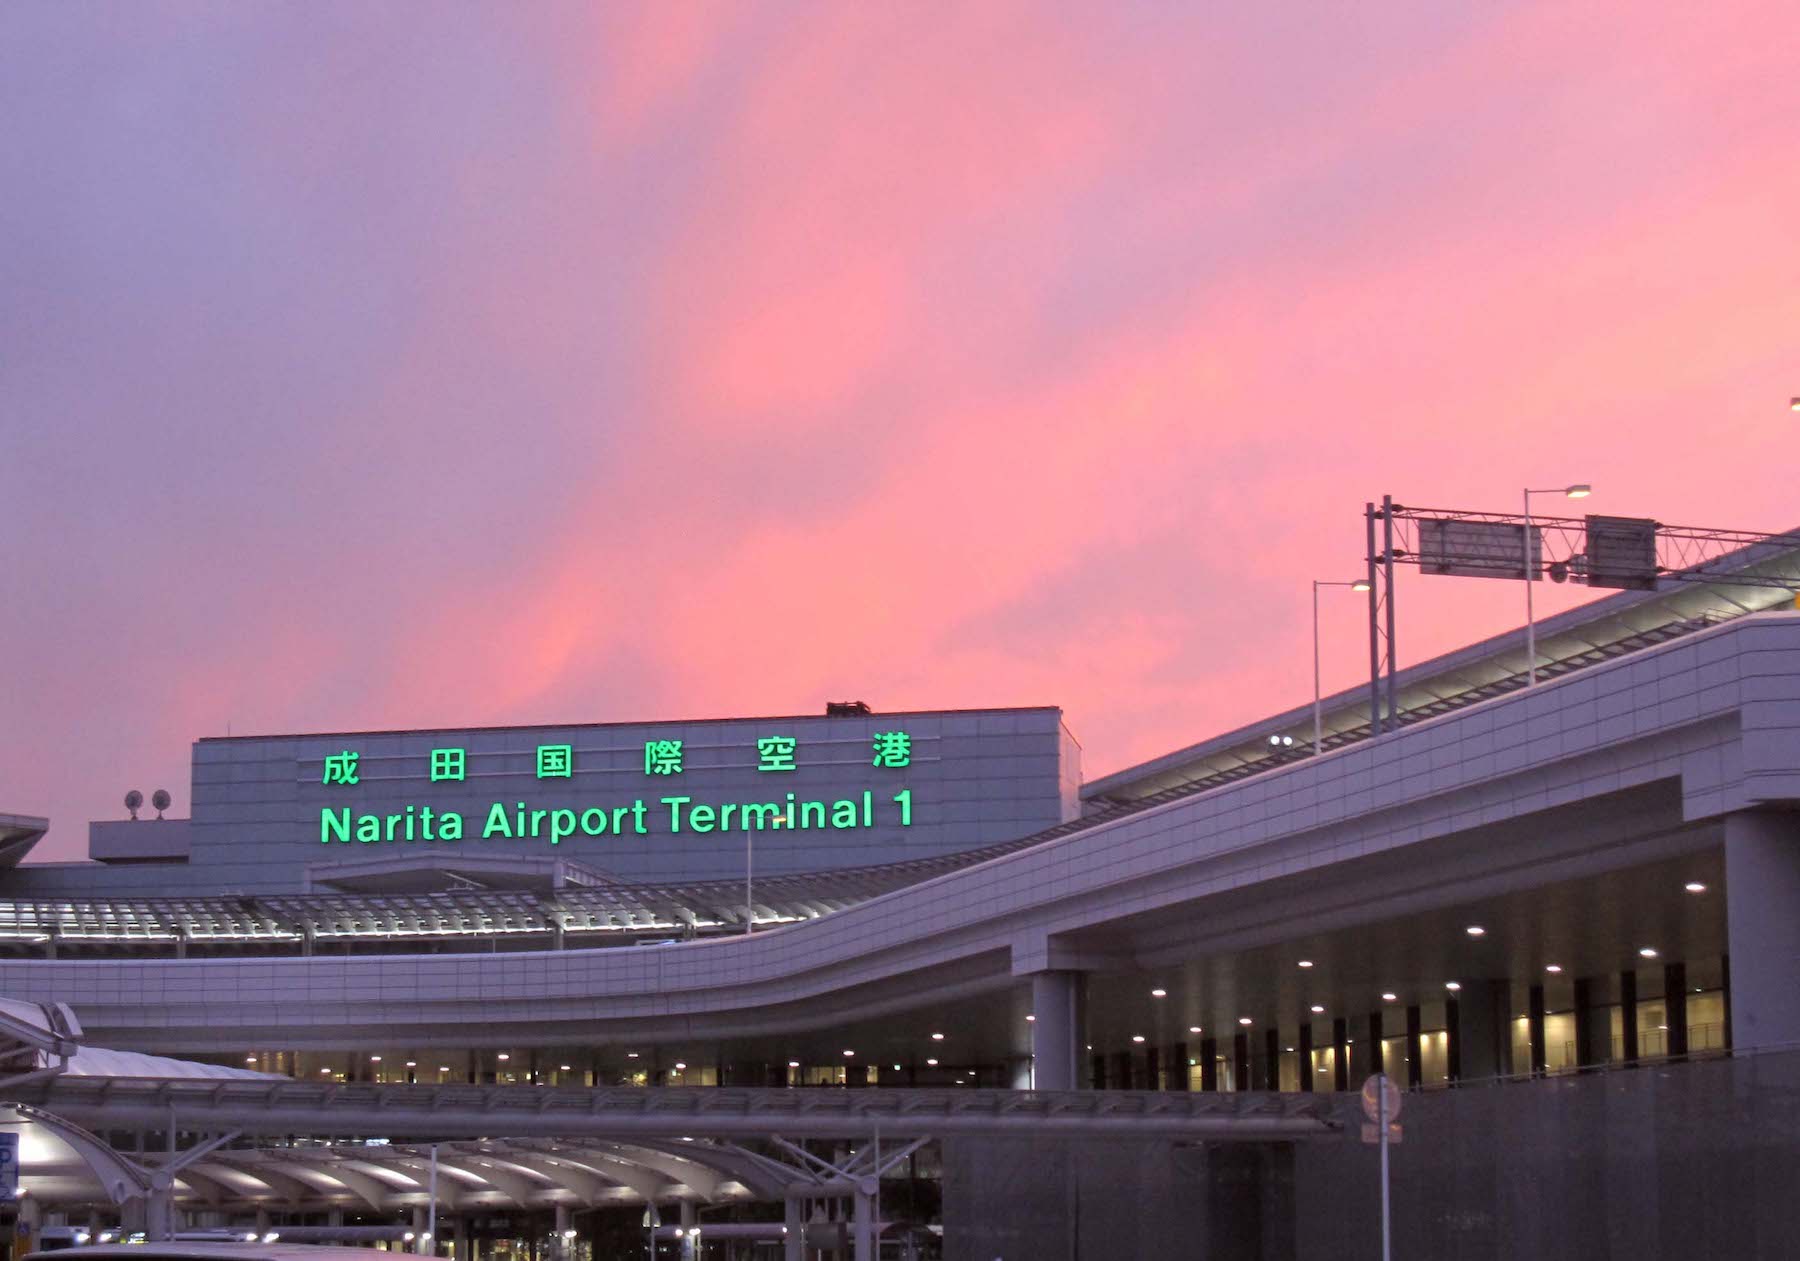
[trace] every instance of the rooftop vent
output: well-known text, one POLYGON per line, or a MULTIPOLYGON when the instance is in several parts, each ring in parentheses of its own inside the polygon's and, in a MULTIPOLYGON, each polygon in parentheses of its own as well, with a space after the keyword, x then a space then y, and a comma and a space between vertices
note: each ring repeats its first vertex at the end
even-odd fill
POLYGON ((840 717, 867 716, 874 712, 865 701, 833 701, 826 704, 825 713, 827 717, 840 717))

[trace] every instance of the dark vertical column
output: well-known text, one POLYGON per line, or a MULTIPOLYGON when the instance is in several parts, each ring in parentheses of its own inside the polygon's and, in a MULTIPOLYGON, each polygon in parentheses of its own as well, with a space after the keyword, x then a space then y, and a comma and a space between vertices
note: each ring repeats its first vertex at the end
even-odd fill
POLYGON ((1132 1058, 1130 1051, 1120 1051, 1115 1054, 1111 1081, 1114 1089, 1128 1090, 1134 1088, 1134 1080, 1132 1058))
POLYGON ((1721 957, 1721 981, 1724 1025, 1723 1034, 1723 1045, 1728 1051, 1734 1047, 1733 1030, 1733 1005, 1730 957, 1728 953, 1721 957))
POLYGON ((1575 1034, 1575 1051, 1577 1068, 1586 1068, 1598 1062, 1595 1058, 1593 1028, 1594 1011, 1593 998, 1593 982, 1590 978, 1582 977, 1575 980, 1573 986, 1573 1019, 1575 1034))
POLYGON ((1725 817, 1725 901, 1727 947, 1734 964, 1730 1005, 1733 1047, 1744 1050, 1800 1044, 1800 985, 1795 984, 1795 960, 1800 958, 1800 813, 1760 810, 1735 812, 1725 817))
POLYGON ((1301 1025, 1296 1046, 1299 1055, 1298 1078, 1299 1090, 1303 1092, 1313 1091, 1312 1030, 1310 1021, 1301 1025))
POLYGON ((1214 1092, 1218 1091, 1218 1079, 1217 1066, 1218 1054, 1216 1038, 1205 1037, 1200 1044, 1200 1054, 1202 1074, 1201 1086, 1203 1091, 1214 1092))
POLYGON ((1241 1029, 1234 1037, 1233 1055, 1234 1086, 1239 1091, 1251 1090, 1251 1075, 1248 1033, 1241 1029))
POLYGON ((1097 1090, 1107 1088, 1109 1084, 1106 1068, 1105 1056, 1101 1054, 1096 1054, 1091 1057, 1092 1088, 1097 1090))
POLYGON ((1422 1010, 1418 1004, 1410 1004, 1406 1010, 1407 1068, 1406 1076, 1408 1089, 1416 1090, 1422 1088, 1423 1076, 1423 1047, 1422 1010))
POLYGON ((866 1087, 868 1083, 868 1066, 864 1064, 851 1064, 846 1066, 846 1085, 850 1087, 866 1087))
POLYGON ((1386 1072, 1383 1035, 1383 1014, 1378 1010, 1370 1013, 1368 1019, 1368 1034, 1371 1046, 1370 1055, 1370 1074, 1386 1072))
POLYGON ((1448 1080, 1453 1084, 1462 1081, 1462 1034, 1460 1018, 1460 1004, 1455 998, 1446 1000, 1446 1061, 1448 1080))
POLYGON ((1158 1090, 1162 1088, 1161 1070, 1162 1070, 1161 1058, 1158 1048, 1152 1046, 1146 1048, 1145 1056, 1146 1066, 1146 1073, 1144 1087, 1150 1090, 1158 1090))
POLYGON ((1349 1089, 1348 1036, 1347 1021, 1341 1016, 1333 1019, 1334 1081, 1334 1089, 1341 1092, 1349 1089))
POLYGON ((1685 1057, 1689 1052, 1687 1030, 1687 984, 1684 962, 1669 962, 1664 966, 1664 998, 1667 1027, 1666 1049, 1669 1057, 1685 1057))
POLYGON ((1263 1088, 1271 1092, 1280 1091, 1280 1077, 1279 1070, 1282 1051, 1278 1027, 1270 1027, 1265 1032, 1264 1045, 1266 1073, 1263 1088))
POLYGON ((1540 983, 1529 986, 1528 1003, 1529 1070, 1532 1076, 1543 1076, 1547 1071, 1547 1052, 1545 1022, 1545 1001, 1544 988, 1540 983))
POLYGON ((1639 1057, 1637 998, 1636 976, 1634 970, 1626 969, 1619 974, 1619 1001, 1621 1020, 1622 1044, 1621 1061, 1625 1063, 1636 1063, 1639 1057))
POLYGON ((1187 1092, 1190 1088, 1189 1058, 1187 1044, 1178 1042, 1171 1045, 1168 1050, 1168 1065, 1164 1089, 1187 1092))

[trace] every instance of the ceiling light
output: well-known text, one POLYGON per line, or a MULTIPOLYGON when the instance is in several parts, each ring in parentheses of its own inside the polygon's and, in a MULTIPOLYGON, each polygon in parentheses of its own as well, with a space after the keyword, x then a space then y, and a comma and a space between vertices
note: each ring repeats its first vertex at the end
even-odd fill
POLYGON ((1546 965, 1545 972, 1553 974, 1560 974, 1563 970, 1560 965, 1553 964, 1546 965))
POLYGON ((1658 956, 1658 952, 1655 948, 1646 946, 1639 949, 1638 953, 1641 957, 1648 958, 1654 958, 1658 956))
POLYGON ((1312 968, 1314 965, 1313 961, 1309 959, 1303 959, 1298 961, 1297 966, 1301 968, 1312 968))
POLYGON ((507 1062, 510 1058, 509 1053, 498 1053, 497 1059, 502 1062, 507 1062))
POLYGON ((369 1058, 372 1063, 380 1063, 383 1058, 379 1055, 371 1055, 369 1058))
POLYGON ((572 1070, 572 1066, 567 1064, 563 1064, 559 1066, 559 1071, 567 1072, 572 1070))
POLYGON ((1188 1030, 1190 1034, 1198 1034, 1203 1031, 1201 1026, 1190 1026, 1188 1030))
POLYGON ((686 1070, 687 1066, 685 1062, 677 1062, 674 1066, 675 1072, 682 1072, 686 1070))
POLYGON ((417 1061, 405 1061, 405 1067, 410 1068, 417 1068, 417 1061))
POLYGON ((439 1066, 438 1072, 445 1073, 450 1071, 449 1066, 439 1066))
POLYGON ((934 1058, 928 1058, 926 1062, 928 1066, 934 1067, 938 1065, 939 1061, 934 1058))
POLYGON ((942 1041, 945 1039, 945 1035, 941 1032, 933 1032, 930 1036, 932 1041, 942 1041))
POLYGON ((1479 925, 1470 925, 1465 930, 1468 935, 1472 937, 1479 937, 1485 935, 1485 928, 1479 925))
POLYGON ((1151 991, 1151 997, 1159 999, 1166 998, 1167 994, 1167 990, 1160 988, 1156 988, 1151 991))
POLYGON ((1384 1001, 1391 1002, 1397 1001, 1397 994, 1390 992, 1383 992, 1381 997, 1384 1001))
POLYGON ((1313 1014, 1323 1014, 1325 1010, 1324 1005, 1313 1004, 1310 1009, 1313 1014))
POLYGON ((1132 1038, 1133 1043, 1140 1044, 1144 1043, 1146 1040, 1144 1035, 1133 1035, 1132 1038))
POLYGON ((1246 1016, 1239 1018, 1238 1023, 1242 1026, 1250 1026, 1253 1022, 1252 1018, 1246 1016))
POLYGON ((842 1054, 846 1057, 854 1057, 855 1053, 853 1049, 844 1049, 842 1054))
POLYGON ((789 1060, 787 1066, 791 1069, 796 1069, 800 1067, 800 1062, 789 1060))
POLYGON ((258 1059, 254 1056, 247 1056, 245 1062, 248 1064, 255 1064, 258 1059))
POLYGON ((1035 1014, 1027 1014, 1024 1019, 1028 1022, 1035 1022, 1035 1014))
POLYGON ((1708 887, 1704 883, 1696 881, 1689 881, 1684 886, 1685 890, 1691 893, 1696 894, 1704 893, 1708 887))
POLYGON ((639 1058, 639 1053, 635 1052, 631 1052, 627 1053, 627 1059, 635 1059, 639 1058))
POLYGON ((1449 981, 1444 984, 1446 989, 1453 992, 1460 991, 1461 987, 1460 983, 1456 981, 1449 981))

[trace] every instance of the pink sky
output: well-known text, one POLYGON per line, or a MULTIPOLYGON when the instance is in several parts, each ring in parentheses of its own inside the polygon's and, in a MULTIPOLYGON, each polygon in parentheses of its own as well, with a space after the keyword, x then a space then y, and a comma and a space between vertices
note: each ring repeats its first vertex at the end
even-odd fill
MULTIPOLYGON (((852 696, 885 708, 1061 704, 1095 775, 1309 699, 1309 579, 1355 576, 1365 499, 1513 511, 1520 486, 1593 481, 1592 510, 1743 529, 1800 526, 1789 396, 1800 393, 1800 15, 1791 4, 1637 3, 1172 6, 1160 4, 449 6, 361 5, 8 5, 0 14, 0 582, 0 810, 54 818, 40 856, 80 857, 88 818, 117 817, 126 788, 171 787, 184 814, 190 741, 232 733, 808 712, 852 696)), ((1518 624, 1518 586, 1402 576, 1403 662, 1518 624)), ((1353 598, 1326 603, 1326 686, 1353 685, 1367 658, 1353 598)), ((1539 609, 1565 608, 1585 592, 1552 588, 1539 609)))

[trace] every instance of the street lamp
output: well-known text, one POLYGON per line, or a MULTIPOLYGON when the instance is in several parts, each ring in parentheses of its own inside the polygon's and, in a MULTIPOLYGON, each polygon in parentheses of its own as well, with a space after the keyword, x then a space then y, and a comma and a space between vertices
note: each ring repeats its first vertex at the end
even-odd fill
POLYGON ((1537 672, 1532 583, 1535 577, 1532 562, 1532 534, 1530 501, 1533 494, 1559 493, 1571 499, 1583 499, 1592 493, 1592 486, 1584 482, 1556 488, 1527 488, 1523 490, 1524 511, 1522 575, 1525 583, 1527 622, 1528 687, 1535 686, 1537 672))
POLYGON ((1313 749, 1315 756, 1322 752, 1322 730, 1320 664, 1319 609, 1319 590, 1320 586, 1347 587, 1354 592, 1367 592, 1371 587, 1367 580, 1342 581, 1316 580, 1312 584, 1313 644, 1315 694, 1313 705, 1313 749))

